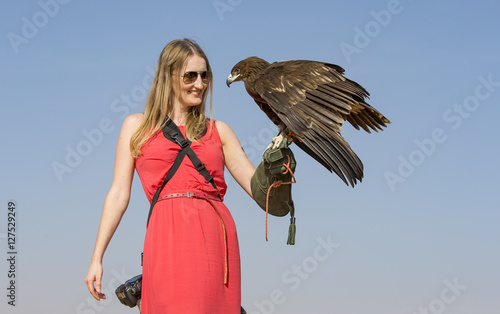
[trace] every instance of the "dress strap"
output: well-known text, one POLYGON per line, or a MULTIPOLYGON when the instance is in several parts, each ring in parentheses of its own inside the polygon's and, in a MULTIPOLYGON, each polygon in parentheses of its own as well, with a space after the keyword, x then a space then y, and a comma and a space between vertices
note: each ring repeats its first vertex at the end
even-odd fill
MULTIPOLYGON (((159 194, 168 181, 172 178, 182 162, 185 156, 187 155, 199 173, 204 177, 206 181, 210 183, 217 192, 219 198, 222 202, 222 198, 213 178, 204 165, 190 146, 191 142, 184 137, 175 123, 169 118, 162 129, 162 133, 167 139, 179 145, 181 148, 172 166, 168 171, 161 186, 156 191, 151 202, 148 216, 147 225, 148 227, 154 206, 158 200, 159 194)), ((205 127, 204 133, 205 135, 206 129, 205 127)))

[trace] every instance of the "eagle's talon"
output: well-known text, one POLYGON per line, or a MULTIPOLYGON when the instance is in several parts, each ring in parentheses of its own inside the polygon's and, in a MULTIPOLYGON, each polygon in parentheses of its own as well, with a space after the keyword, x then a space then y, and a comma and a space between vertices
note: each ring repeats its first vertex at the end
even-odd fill
POLYGON ((281 133, 280 134, 272 139, 272 144, 273 144, 272 148, 275 149, 280 149, 287 148, 288 144, 288 138, 281 133))
POLYGON ((266 151, 270 150, 271 149, 280 149, 287 148, 290 142, 289 143, 289 138, 283 135, 284 134, 279 134, 279 135, 273 138, 271 143, 267 146, 262 155, 265 156, 266 151))
POLYGON ((269 145, 268 143, 268 145, 264 151, 266 151, 272 148, 274 144, 272 141, 269 145))

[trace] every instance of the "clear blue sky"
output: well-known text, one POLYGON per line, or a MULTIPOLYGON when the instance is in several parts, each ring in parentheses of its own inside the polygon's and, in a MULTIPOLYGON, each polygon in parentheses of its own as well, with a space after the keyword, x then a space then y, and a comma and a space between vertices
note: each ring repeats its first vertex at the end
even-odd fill
POLYGON ((0 13, 0 95, 1 99, 0 226, 0 312, 5 313, 137 313, 118 303, 113 290, 122 281, 141 272, 140 261, 148 204, 137 176, 134 180, 131 203, 105 256, 103 285, 108 294, 108 302, 94 303, 83 282, 90 260, 104 199, 112 181, 115 145, 124 116, 141 111, 159 53, 170 40, 187 37, 197 40, 208 55, 214 72, 214 118, 227 122, 233 128, 255 166, 260 162, 260 153, 277 131, 246 93, 242 83, 227 88, 224 81, 235 63, 254 54, 271 62, 294 59, 320 60, 344 66, 347 76, 363 85, 371 94, 370 102, 393 122, 384 132, 373 134, 357 131, 345 124, 343 134, 365 165, 365 179, 353 190, 295 147, 298 183, 293 186, 297 220, 297 245, 286 246, 288 218, 269 218, 269 243, 264 238, 265 215, 228 175, 229 188, 226 200, 238 227, 242 264, 242 303, 249 313, 411 314, 416 313, 498 314, 500 305, 499 205, 500 201, 498 128, 500 84, 499 4, 495 1, 419 1, 415 0, 333 1, 194 0, 190 1, 102 1, 39 0, 2 2, 0 13), (12 199, 17 205, 16 307, 8 306, 7 202, 12 199))

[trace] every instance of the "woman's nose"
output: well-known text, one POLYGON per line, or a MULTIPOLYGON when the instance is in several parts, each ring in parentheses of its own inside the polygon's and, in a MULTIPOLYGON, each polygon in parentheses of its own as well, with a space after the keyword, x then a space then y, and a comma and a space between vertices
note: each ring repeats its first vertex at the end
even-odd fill
POLYGON ((204 89, 205 85, 202 81, 201 75, 198 75, 195 82, 194 83, 196 88, 200 89, 204 89))

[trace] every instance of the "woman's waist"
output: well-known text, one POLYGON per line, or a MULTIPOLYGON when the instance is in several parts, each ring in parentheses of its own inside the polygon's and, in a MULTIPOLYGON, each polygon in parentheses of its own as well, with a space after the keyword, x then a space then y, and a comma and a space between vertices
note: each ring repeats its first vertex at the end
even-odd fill
POLYGON ((176 198, 192 198, 209 200, 214 201, 222 201, 222 196, 220 196, 217 192, 217 191, 207 193, 207 191, 199 190, 191 190, 187 191, 174 191, 176 192, 169 191, 165 191, 167 192, 161 194, 158 198, 158 202, 164 200, 176 198))

